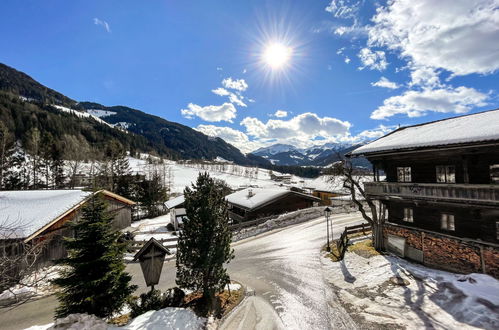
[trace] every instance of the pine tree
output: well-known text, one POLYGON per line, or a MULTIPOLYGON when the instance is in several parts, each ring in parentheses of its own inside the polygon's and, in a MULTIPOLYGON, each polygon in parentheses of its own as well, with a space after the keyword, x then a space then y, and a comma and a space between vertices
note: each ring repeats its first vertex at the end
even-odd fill
POLYGON ((119 242, 120 233, 111 229, 113 215, 106 211, 106 204, 101 196, 93 196, 82 209, 82 218, 76 223, 70 224, 75 233, 74 238, 65 239, 65 244, 69 255, 58 263, 68 266, 59 279, 54 280, 54 283, 60 286, 62 290, 58 294, 59 306, 56 310, 56 317, 60 318, 73 313, 86 313, 95 315, 99 317, 107 317, 120 309, 136 288, 130 284, 131 276, 125 272, 125 265, 123 261, 123 257, 127 244, 119 242))
POLYGON ((176 264, 177 268, 176 282, 180 287, 202 292, 207 311, 213 311, 217 308, 215 294, 222 291, 230 281, 229 275, 224 267, 224 263, 228 263, 233 257, 233 251, 230 247, 232 235, 228 225, 228 208, 223 193, 223 189, 206 173, 200 173, 196 183, 192 185, 192 190, 188 187, 184 190, 186 214, 188 219, 184 223, 183 231, 179 235, 176 264))
POLYGON ((167 200, 167 196, 168 192, 166 187, 163 186, 161 182, 161 178, 158 172, 154 171, 150 179, 145 179, 138 184, 137 191, 137 198, 141 206, 146 209, 147 215, 150 217, 157 216, 161 213, 158 209, 158 204, 162 204, 167 200))

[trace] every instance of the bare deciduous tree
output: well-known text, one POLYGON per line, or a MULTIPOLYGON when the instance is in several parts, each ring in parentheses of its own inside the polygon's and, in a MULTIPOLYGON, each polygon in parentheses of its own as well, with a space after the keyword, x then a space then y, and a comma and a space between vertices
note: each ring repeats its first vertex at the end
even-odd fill
POLYGON ((330 176, 330 183, 337 185, 341 183, 343 187, 347 189, 350 194, 353 203, 358 209, 362 216, 372 227, 373 245, 375 249, 379 251, 384 249, 383 227, 385 220, 385 216, 386 210, 384 204, 374 200, 366 194, 363 183, 368 178, 365 172, 357 169, 352 166, 351 162, 340 155, 338 155, 339 160, 331 166, 328 173, 330 176))
POLYGON ((0 292, 6 290, 11 292, 9 303, 22 303, 28 300, 30 296, 26 294, 25 290, 17 291, 12 289, 17 286, 34 289, 38 288, 40 284, 46 282, 46 274, 40 274, 37 276, 30 276, 36 271, 39 260, 45 246, 45 242, 25 242, 20 236, 24 232, 22 224, 18 222, 3 221, 0 225, 0 292))

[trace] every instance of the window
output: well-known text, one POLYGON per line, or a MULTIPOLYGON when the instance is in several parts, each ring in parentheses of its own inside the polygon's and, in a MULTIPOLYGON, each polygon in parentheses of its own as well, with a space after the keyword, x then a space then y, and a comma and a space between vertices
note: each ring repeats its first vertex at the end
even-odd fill
POLYGON ((411 176, 411 167, 397 167, 397 176, 398 182, 410 182, 412 181, 411 176))
POLYGON ((437 183, 455 183, 455 166, 451 165, 444 165, 442 166, 436 166, 436 173, 437 183))
POLYGON ((490 171, 491 183, 495 184, 499 184, 499 164, 495 164, 490 166, 490 171))
POLYGON ((499 240, 499 221, 496 221, 496 239, 499 240))
POLYGON ((404 208, 404 216, 403 220, 407 222, 412 222, 414 221, 413 216, 413 209, 411 208, 404 208))
POLYGON ((441 229, 446 230, 453 231, 455 230, 455 226, 454 215, 450 214, 442 214, 441 217, 441 229))

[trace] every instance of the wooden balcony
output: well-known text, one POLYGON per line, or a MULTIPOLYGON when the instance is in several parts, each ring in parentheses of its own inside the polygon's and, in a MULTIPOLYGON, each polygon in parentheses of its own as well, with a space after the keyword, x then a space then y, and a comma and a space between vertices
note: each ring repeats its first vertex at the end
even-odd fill
POLYGON ((383 182, 367 182, 365 185, 366 194, 372 198, 387 199, 420 199, 438 201, 442 201, 461 202, 475 204, 490 204, 499 205, 499 185, 493 184, 483 184, 479 185, 475 184, 430 184, 383 182))

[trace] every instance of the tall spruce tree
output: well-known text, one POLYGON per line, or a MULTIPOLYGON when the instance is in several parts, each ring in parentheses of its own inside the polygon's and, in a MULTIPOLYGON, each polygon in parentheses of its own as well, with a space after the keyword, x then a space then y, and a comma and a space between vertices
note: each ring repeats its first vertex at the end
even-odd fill
POLYGON ((92 197, 83 208, 81 220, 71 225, 75 232, 74 238, 65 239, 65 244, 69 255, 58 263, 69 267, 53 282, 61 287, 61 291, 57 294, 60 305, 56 310, 56 318, 64 317, 73 313, 86 313, 95 315, 99 317, 108 317, 121 308, 136 288, 130 284, 131 276, 125 272, 125 265, 123 261, 123 256, 126 249, 126 244, 119 241, 121 233, 110 228, 114 216, 106 210, 106 204, 102 197, 98 195, 92 197))
POLYGON ((184 191, 186 214, 188 218, 184 223, 183 231, 179 235, 176 264, 177 268, 176 283, 181 287, 202 292, 208 313, 217 309, 217 303, 215 294, 224 290, 224 288, 230 281, 229 275, 224 267, 224 263, 228 263, 233 258, 234 254, 230 247, 232 234, 228 226, 229 219, 227 203, 224 197, 224 192, 220 185, 206 173, 200 173, 195 184, 192 185, 192 189, 187 186, 184 191))

